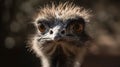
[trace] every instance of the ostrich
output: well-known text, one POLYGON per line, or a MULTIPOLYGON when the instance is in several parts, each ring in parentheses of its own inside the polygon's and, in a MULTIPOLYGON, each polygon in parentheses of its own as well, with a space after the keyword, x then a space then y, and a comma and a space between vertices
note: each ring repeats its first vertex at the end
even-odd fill
POLYGON ((51 7, 50 5, 49 5, 42 7, 34 18, 34 22, 33 23, 36 28, 36 33, 29 39, 30 43, 30 47, 32 50, 36 55, 36 56, 40 58, 42 67, 80 67, 87 52, 89 46, 92 40, 92 39, 85 31, 85 27, 87 22, 89 22, 91 16, 89 10, 87 10, 72 3, 63 3, 56 5, 52 3, 51 7))

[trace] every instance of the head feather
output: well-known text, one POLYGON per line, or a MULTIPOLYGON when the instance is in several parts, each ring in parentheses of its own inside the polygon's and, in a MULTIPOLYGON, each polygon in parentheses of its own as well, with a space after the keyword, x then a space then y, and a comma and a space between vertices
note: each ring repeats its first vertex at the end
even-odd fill
POLYGON ((51 20, 56 19, 62 19, 63 20, 70 19, 78 17, 82 18, 87 22, 89 22, 91 15, 90 16, 90 11, 85 9, 82 7, 76 6, 76 5, 72 3, 66 2, 67 3, 62 4, 64 3, 60 3, 59 5, 55 5, 55 3, 52 3, 52 5, 47 5, 41 8, 37 14, 37 19, 35 20, 46 19, 44 20, 48 20, 51 19, 49 20, 53 19, 51 20))

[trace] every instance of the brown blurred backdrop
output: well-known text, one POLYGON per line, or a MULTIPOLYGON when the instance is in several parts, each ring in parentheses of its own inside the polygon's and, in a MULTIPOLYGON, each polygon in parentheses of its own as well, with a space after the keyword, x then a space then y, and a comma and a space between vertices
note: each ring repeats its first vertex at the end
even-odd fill
POLYGON ((93 17, 90 23, 87 23, 86 31, 90 34, 90 36, 94 38, 96 43, 90 47, 88 54, 86 57, 82 67, 120 67, 120 12, 120 4, 119 0, 59 0, 61 1, 57 0, 0 0, 0 67, 40 67, 39 59, 35 57, 35 55, 29 52, 26 47, 27 35, 32 32, 33 33, 34 29, 32 25, 30 24, 32 21, 31 17, 37 10, 37 9, 45 4, 53 2, 60 3, 58 2, 63 2, 63 3, 67 1, 71 2, 71 1, 75 3, 75 4, 86 8, 87 9, 92 10, 93 16, 93 17))

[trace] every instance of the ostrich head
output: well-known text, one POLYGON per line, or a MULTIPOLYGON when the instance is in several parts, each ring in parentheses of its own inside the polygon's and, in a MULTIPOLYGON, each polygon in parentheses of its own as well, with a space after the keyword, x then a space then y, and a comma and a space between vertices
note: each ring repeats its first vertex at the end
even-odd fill
POLYGON ((87 47, 87 43, 91 38, 86 34, 85 29, 86 22, 89 22, 90 15, 88 10, 85 10, 84 8, 73 5, 75 4, 69 3, 63 3, 65 4, 61 4, 57 5, 53 4, 50 6, 48 5, 42 8, 40 8, 39 12, 38 12, 36 17, 33 19, 35 19, 34 22, 33 22, 36 28, 36 32, 32 38, 31 36, 31 47, 33 50, 41 60, 42 64, 43 67, 79 67, 86 52, 87 47))

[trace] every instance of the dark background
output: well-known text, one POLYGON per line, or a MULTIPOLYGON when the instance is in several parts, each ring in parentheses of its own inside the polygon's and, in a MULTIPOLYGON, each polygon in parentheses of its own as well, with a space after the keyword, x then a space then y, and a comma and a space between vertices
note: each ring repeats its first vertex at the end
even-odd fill
MULTIPOLYGON (((47 3, 53 2, 59 3, 59 0, 0 0, 0 67, 40 67, 39 59, 35 57, 35 54, 31 53, 26 46, 27 39, 27 35, 34 30, 31 26, 30 28, 29 26, 31 22, 31 18, 40 6, 42 6, 47 3)), ((75 4, 86 8, 92 10, 93 16, 93 17, 90 23, 87 23, 86 31, 88 32, 90 36, 94 38, 97 44, 92 45, 89 50, 88 54, 86 57, 82 67, 120 67, 120 12, 120 4, 119 0, 73 0, 60 0, 60 2, 64 2, 69 1, 69 2, 73 1, 75 4)))

